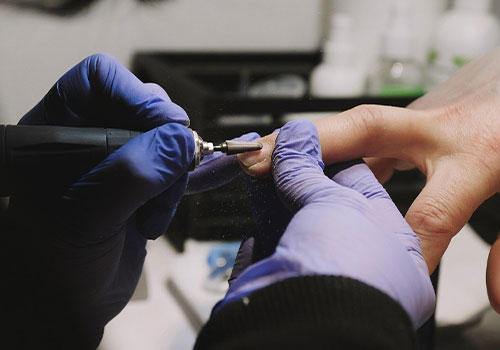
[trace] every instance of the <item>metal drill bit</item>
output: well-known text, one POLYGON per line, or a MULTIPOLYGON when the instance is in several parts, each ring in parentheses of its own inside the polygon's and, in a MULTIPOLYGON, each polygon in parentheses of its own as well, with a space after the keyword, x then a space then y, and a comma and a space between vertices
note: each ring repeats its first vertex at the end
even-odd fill
POLYGON ((214 152, 219 151, 225 153, 229 155, 248 152, 253 151, 259 150, 264 146, 259 142, 233 141, 229 140, 217 145, 215 145, 211 142, 204 141, 197 133, 196 131, 192 130, 195 143, 195 149, 193 162, 189 170, 195 170, 199 165, 202 159, 207 155, 213 154, 214 152))
POLYGON ((234 141, 228 140, 218 145, 214 145, 214 151, 219 151, 227 154, 228 155, 260 150, 264 146, 260 142, 256 142, 234 141))

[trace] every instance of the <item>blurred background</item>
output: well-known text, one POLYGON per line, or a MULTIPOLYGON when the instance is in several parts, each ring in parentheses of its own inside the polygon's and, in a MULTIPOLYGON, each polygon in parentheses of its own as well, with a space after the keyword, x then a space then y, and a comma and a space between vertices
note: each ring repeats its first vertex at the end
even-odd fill
MULTIPOLYGON (((61 75, 88 55, 99 52, 111 53, 144 81, 156 81, 188 112, 194 128, 206 139, 222 140, 250 130, 264 134, 292 119, 317 117, 342 111, 363 103, 377 103, 404 106, 441 83, 466 63, 499 45, 500 0, 488 0, 182 0, 0 0, 0 123, 14 124, 37 103, 61 75)), ((185 198, 166 237, 148 245, 148 259, 134 299, 107 328, 100 349, 189 349, 215 302, 223 296, 239 241, 253 226, 240 178, 215 193, 193 196, 185 198)), ((486 294, 484 275, 489 246, 500 228, 500 200, 497 195, 483 205, 451 245, 434 279, 438 294, 437 314, 419 333, 422 349, 500 349, 500 318, 490 309, 486 294)), ((417 171, 396 175, 386 186, 402 213, 406 211, 425 181, 417 171)))
MULTIPOLYGON (((0 114, 5 121, 15 122, 31 107, 37 102, 61 74, 88 55, 97 52, 109 52, 126 65, 130 66, 133 54, 140 50, 191 51, 232 51, 241 52, 270 51, 275 52, 284 51, 307 52, 320 49, 329 35, 331 14, 343 12, 352 18, 352 45, 363 65, 367 67, 374 63, 382 47, 382 35, 395 11, 391 7, 392 0, 371 1, 367 0, 256 0, 252 1, 234 0, 166 0, 162 1, 116 0, 0 0, 0 102, 0 114)), ((409 17, 402 13, 402 19, 409 19, 412 57, 421 63, 425 63, 432 45, 438 18, 449 5, 445 0, 410 1, 409 17)), ((492 14, 500 13, 499 1, 490 1, 492 14)))

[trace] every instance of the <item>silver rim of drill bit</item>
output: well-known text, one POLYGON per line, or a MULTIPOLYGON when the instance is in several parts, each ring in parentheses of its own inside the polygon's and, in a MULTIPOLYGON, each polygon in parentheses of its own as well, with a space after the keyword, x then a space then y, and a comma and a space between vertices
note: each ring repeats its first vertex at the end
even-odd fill
POLYGON ((204 141, 203 140, 198 134, 197 132, 191 129, 190 129, 193 135, 195 146, 194 156, 193 161, 190 168, 192 170, 196 169, 199 165, 201 161, 206 155, 213 154, 214 152, 214 147, 213 143, 204 141))

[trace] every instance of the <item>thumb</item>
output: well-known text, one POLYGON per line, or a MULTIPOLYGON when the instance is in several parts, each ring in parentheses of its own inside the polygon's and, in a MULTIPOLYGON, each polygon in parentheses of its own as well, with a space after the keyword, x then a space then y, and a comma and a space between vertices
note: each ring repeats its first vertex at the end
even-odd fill
POLYGON ((490 303, 497 313, 500 313, 500 233, 496 241, 493 245, 491 249, 489 254, 487 266, 486 279, 488 295, 490 303))
MULTIPOLYGON (((166 208, 173 211, 176 201, 180 198, 188 180, 184 175, 193 157, 194 145, 192 135, 188 128, 176 123, 170 123, 149 131, 133 139, 109 156, 95 168, 66 190, 60 204, 60 208, 67 230, 71 235, 70 239, 85 243, 100 241, 116 233, 140 206, 151 213, 166 208), (152 204, 143 207, 149 200, 153 200, 152 204), (164 196, 156 197, 165 192, 164 196), (174 186, 177 190, 171 190, 174 186)), ((153 220, 154 222, 143 227, 146 231, 150 229, 164 226, 161 221, 153 220)), ((149 214, 140 221, 147 221, 149 214)))
POLYGON ((322 196, 325 189, 329 190, 331 181, 323 174, 324 165, 321 161, 321 150, 319 144, 319 140, 315 126, 310 121, 293 121, 286 124, 282 127, 276 140, 276 145, 272 157, 272 175, 280 198, 285 206, 293 212, 297 211, 322 196))
POLYGON ((485 199, 493 195, 480 179, 485 177, 478 174, 481 170, 472 164, 446 164, 450 162, 441 162, 432 174, 428 175, 427 182, 424 188, 415 200, 407 212, 406 219, 409 225, 420 238, 422 251, 430 272, 434 271, 453 236, 459 232, 468 221, 476 209, 485 199))

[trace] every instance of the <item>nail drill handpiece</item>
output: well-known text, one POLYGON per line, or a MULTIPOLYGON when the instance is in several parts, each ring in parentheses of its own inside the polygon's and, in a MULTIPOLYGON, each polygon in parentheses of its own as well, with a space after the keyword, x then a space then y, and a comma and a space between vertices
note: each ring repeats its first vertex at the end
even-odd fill
MULTIPOLYGON (((94 167, 107 156, 135 137, 139 136, 142 132, 108 128, 84 128, 76 127, 36 125, 0 125, 0 197, 21 193, 27 193, 32 194, 42 188, 50 188, 72 183, 94 167)), ((234 154, 262 149, 262 144, 254 142, 227 141, 217 145, 210 142, 205 142, 196 132, 192 131, 195 142, 195 152, 193 161, 189 170, 194 170, 200 163, 203 157, 217 151, 234 154)))

